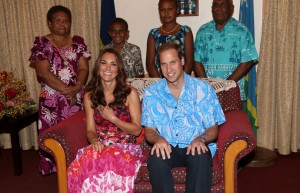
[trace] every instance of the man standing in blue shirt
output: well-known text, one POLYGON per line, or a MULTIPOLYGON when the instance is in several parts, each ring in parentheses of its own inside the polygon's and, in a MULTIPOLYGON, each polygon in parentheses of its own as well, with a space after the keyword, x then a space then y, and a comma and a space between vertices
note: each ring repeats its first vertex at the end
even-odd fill
POLYGON ((213 88, 208 83, 196 78, 190 76, 183 71, 184 60, 182 50, 180 46, 174 43, 163 43, 159 49, 158 53, 162 72, 165 78, 160 81, 153 84, 146 88, 143 96, 142 115, 142 125, 145 126, 145 137, 147 141, 153 145, 148 160, 148 167, 153 193, 174 193, 174 183, 171 171, 172 167, 187 167, 186 184, 186 193, 203 192, 201 193, 210 192, 212 183, 212 157, 216 151, 216 145, 214 142, 218 135, 218 126, 226 121, 218 99, 213 88))
POLYGON ((195 76, 203 78, 219 78, 237 81, 241 92, 241 100, 245 101, 246 99, 244 88, 244 84, 245 82, 244 77, 255 63, 258 61, 258 56, 251 33, 244 24, 241 23, 232 17, 234 10, 234 6, 232 0, 213 0, 212 7, 212 12, 213 20, 201 26, 197 33, 195 43, 195 50, 194 54, 195 58, 195 63, 194 70, 195 76))

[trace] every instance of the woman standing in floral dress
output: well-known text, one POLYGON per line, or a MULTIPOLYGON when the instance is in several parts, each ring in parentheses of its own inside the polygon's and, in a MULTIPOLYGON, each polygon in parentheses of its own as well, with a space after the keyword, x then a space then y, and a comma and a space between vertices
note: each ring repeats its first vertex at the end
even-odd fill
POLYGON ((159 14, 162 25, 160 27, 151 29, 148 36, 147 43, 146 63, 146 67, 149 77, 163 77, 160 67, 158 56, 158 49, 163 43, 170 42, 174 42, 180 45, 184 53, 184 58, 185 62, 184 67, 184 71, 189 74, 192 72, 194 63, 194 43, 192 31, 190 27, 185 25, 180 25, 177 21, 177 16, 179 12, 178 4, 176 0, 159 0, 158 7, 159 14))
MULTIPOLYGON (((38 80, 41 84, 41 90, 39 98, 39 117, 38 126, 40 131, 48 128, 67 118, 77 112, 83 109, 83 89, 88 77, 88 60, 90 54, 84 41, 80 36, 70 36, 71 22, 72 19, 70 10, 63 6, 58 5, 50 8, 47 14, 47 20, 50 33, 49 35, 36 37, 29 60, 31 63, 31 67, 35 68, 38 80)), ((39 152, 40 156, 40 172, 44 175, 49 174, 56 171, 55 163, 53 158, 44 152, 39 152)))
POLYGON ((133 193, 134 180, 141 165, 142 152, 140 146, 136 144, 136 137, 140 135, 142 128, 140 123, 141 115, 141 107, 138 93, 136 89, 127 85, 125 72, 121 57, 118 52, 111 48, 106 48, 101 51, 94 67, 92 78, 86 88, 86 92, 84 96, 84 107, 86 112, 87 134, 87 138, 91 145, 78 151, 77 157, 71 164, 68 169, 68 193, 111 193, 115 192, 122 193, 133 193))

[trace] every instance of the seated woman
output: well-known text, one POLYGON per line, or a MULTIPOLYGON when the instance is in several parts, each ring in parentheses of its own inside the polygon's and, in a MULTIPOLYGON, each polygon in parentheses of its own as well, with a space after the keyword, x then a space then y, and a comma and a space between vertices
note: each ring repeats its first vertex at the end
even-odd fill
POLYGON ((88 192, 133 192, 134 179, 141 165, 142 152, 140 146, 135 143, 136 137, 140 135, 142 128, 140 123, 141 115, 141 110, 139 97, 136 89, 127 85, 125 72, 121 57, 118 52, 111 48, 106 48, 101 51, 95 64, 93 71, 93 75, 86 88, 86 92, 84 96, 84 107, 86 112, 87 132, 87 138, 91 145, 78 151, 77 157, 71 164, 68 169, 68 189, 69 193, 88 192))

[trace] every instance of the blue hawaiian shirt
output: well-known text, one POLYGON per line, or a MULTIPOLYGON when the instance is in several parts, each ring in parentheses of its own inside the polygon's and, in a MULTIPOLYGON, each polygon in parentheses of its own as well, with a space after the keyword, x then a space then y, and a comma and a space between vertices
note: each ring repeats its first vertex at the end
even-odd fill
MULTIPOLYGON (((225 122, 225 117, 217 97, 213 88, 208 83, 203 81, 203 80, 192 77, 184 73, 184 87, 177 101, 169 90, 166 79, 163 79, 151 85, 146 88, 143 96, 142 113, 142 125, 148 127, 156 129, 158 133, 162 136, 174 147, 178 145, 181 148, 185 148, 197 137, 203 134, 207 128, 211 127, 217 123, 220 125, 225 122)), ((210 149, 213 156, 217 148, 215 143, 210 143, 208 146, 210 149)))
POLYGON ((187 33, 191 31, 191 28, 187 26, 183 25, 177 33, 173 35, 163 35, 159 32, 159 28, 155 28, 150 31, 149 34, 150 35, 152 36, 155 42, 155 53, 156 51, 155 58, 155 65, 161 77, 163 77, 160 67, 160 65, 158 55, 158 48, 159 48, 161 44, 168 42, 174 42, 181 46, 181 47, 183 51, 183 56, 184 54, 184 44, 187 33))
MULTIPOLYGON (((206 74, 208 78, 219 78, 226 79, 230 76, 240 63, 251 61, 257 62, 258 56, 253 39, 251 33, 245 25, 239 22, 235 19, 231 18, 220 32, 217 30, 215 21, 213 20, 208 23, 201 26, 197 33, 195 41, 195 50, 194 54, 195 58, 195 61, 202 63, 205 69, 206 74)), ((244 77, 238 81, 241 93, 241 99, 244 100, 246 99, 245 95, 244 86, 245 82, 244 77)))

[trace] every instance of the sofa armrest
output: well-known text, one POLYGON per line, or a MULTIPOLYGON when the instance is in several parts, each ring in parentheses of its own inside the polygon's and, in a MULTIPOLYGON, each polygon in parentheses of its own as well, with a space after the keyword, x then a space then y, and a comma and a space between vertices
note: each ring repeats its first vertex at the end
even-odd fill
POLYGON ((237 140, 245 140, 247 143, 247 150, 242 152, 239 156, 239 159, 243 157, 252 151, 255 147, 256 142, 256 138, 253 132, 251 125, 247 116, 245 112, 241 110, 235 110, 225 113, 226 122, 219 127, 218 139, 217 140, 218 150, 216 154, 218 162, 222 161, 224 157, 223 153, 224 154, 229 145, 233 142, 237 140))
POLYGON ((237 168, 239 160, 248 154, 255 149, 256 145, 256 139, 249 121, 247 116, 245 112, 241 110, 236 110, 225 113, 226 122, 219 127, 219 132, 217 141, 218 149, 215 156, 213 160, 213 166, 215 170, 221 171, 220 175, 224 175, 225 185, 225 192, 232 192, 237 192, 237 168), (232 189, 230 191, 226 188, 232 189))
POLYGON ((57 124, 43 131, 39 135, 39 140, 38 138, 39 147, 43 150, 51 154, 55 158, 57 167, 57 171, 58 191, 60 193, 67 193, 67 168, 75 158, 78 150, 79 149, 88 145, 88 142, 86 138, 86 124, 84 120, 85 118, 85 111, 79 111, 72 116, 65 120, 64 120, 57 124))
POLYGON ((39 134, 39 147, 43 150, 49 153, 55 157, 55 152, 54 152, 47 147, 44 143, 46 139, 53 139, 57 141, 62 147, 65 153, 66 156, 67 168, 73 160, 74 160, 78 150, 79 149, 88 145, 88 142, 86 138, 86 133, 85 112, 83 111, 79 111, 70 117, 51 127, 43 131, 39 134))

